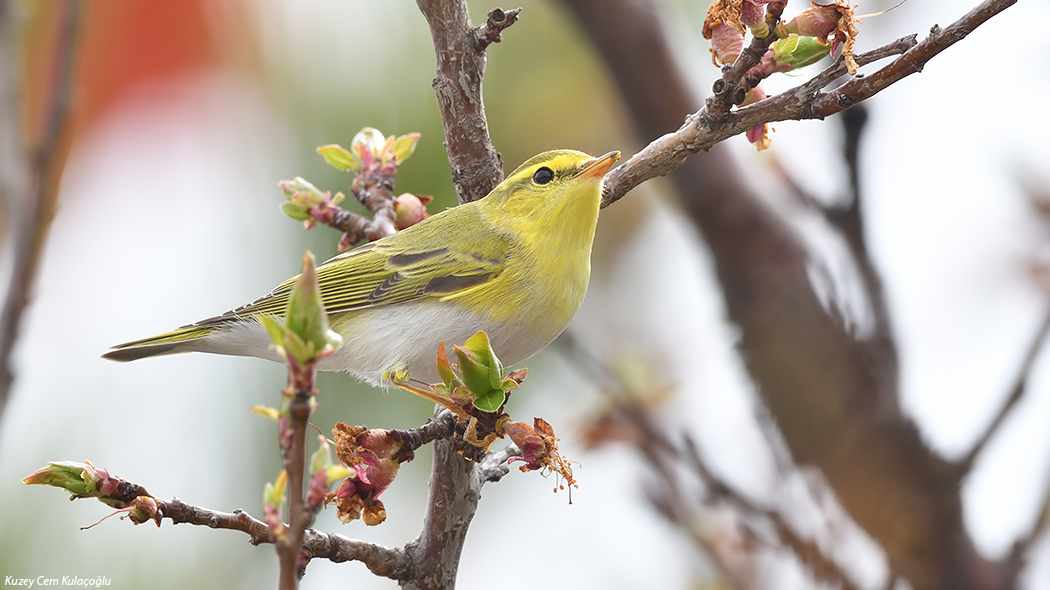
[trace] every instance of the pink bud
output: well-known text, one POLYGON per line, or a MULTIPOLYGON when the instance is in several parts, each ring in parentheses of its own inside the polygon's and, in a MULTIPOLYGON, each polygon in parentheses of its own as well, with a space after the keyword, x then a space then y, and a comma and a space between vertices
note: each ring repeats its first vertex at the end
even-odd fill
POLYGON ((726 64, 732 64, 737 58, 743 49, 744 35, 720 21, 710 29, 711 48, 712 58, 715 65, 726 64))
POLYGON ((740 12, 741 22, 749 28, 755 36, 762 38, 766 37, 769 32, 769 28, 765 21, 765 15, 764 2, 756 2, 752 0, 745 0, 740 7, 740 12))
POLYGON ((794 33, 805 36, 810 36, 825 39, 837 29, 839 17, 838 8, 834 5, 820 5, 805 10, 785 24, 786 30, 790 33, 794 33))
POLYGON ((395 218, 395 227, 398 231, 408 227, 428 217, 426 209, 426 203, 430 201, 431 197, 424 195, 416 195, 409 193, 405 193, 395 198, 394 202, 395 218))

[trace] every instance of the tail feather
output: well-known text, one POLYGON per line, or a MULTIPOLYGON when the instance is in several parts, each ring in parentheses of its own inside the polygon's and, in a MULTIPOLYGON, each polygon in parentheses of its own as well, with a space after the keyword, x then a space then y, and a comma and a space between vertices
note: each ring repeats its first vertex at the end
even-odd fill
POLYGON ((214 332, 216 328, 188 327, 167 333, 114 346, 111 350, 103 354, 101 358, 121 362, 126 362, 148 357, 179 353, 200 350, 199 346, 205 337, 214 332))

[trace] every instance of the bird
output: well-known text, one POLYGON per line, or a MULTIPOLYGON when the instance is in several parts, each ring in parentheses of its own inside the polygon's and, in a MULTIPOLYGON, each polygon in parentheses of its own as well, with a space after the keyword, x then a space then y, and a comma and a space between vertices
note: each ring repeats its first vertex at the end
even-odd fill
MULTIPOLYGON (((319 370, 345 371, 374 386, 386 387, 410 380, 432 383, 439 380, 435 358, 439 347, 462 343, 479 331, 485 331, 497 356, 508 366, 523 361, 548 345, 567 327, 583 301, 590 277, 590 256, 599 212, 604 178, 621 154, 615 150, 597 158, 576 150, 552 150, 527 159, 484 198, 449 208, 398 232, 337 255, 316 267, 317 280, 331 330, 342 336, 342 345, 316 364, 319 370)), ((186 351, 256 357, 283 362, 259 318, 265 315, 281 318, 297 277, 291 278, 254 302, 166 333, 113 346, 102 358, 123 362, 186 351)))

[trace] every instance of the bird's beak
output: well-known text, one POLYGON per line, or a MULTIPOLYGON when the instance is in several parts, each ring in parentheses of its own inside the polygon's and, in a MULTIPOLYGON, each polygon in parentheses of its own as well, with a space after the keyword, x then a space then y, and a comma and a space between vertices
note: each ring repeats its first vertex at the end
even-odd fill
POLYGON ((578 175, 584 178, 601 178, 607 173, 620 156, 620 151, 612 151, 602 156, 591 160, 582 164, 578 175))

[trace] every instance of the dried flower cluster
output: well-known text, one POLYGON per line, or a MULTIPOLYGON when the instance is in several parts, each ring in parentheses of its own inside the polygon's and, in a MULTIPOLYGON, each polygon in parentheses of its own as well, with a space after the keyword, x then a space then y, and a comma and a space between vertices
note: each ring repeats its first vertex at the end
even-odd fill
MULTIPOLYGON (((746 34, 749 30, 754 37, 766 39, 772 32, 777 38, 763 56, 760 63, 749 71, 744 79, 748 91, 740 107, 766 99, 766 94, 760 85, 761 81, 776 73, 793 71, 810 65, 841 49, 849 74, 856 75, 858 67, 853 55, 859 20, 852 7, 843 0, 824 5, 815 4, 788 21, 776 23, 775 30, 770 30, 767 15, 781 14, 786 2, 766 0, 720 0, 712 3, 706 14, 702 35, 711 42, 712 61, 716 66, 733 64, 743 51, 746 34)), ((770 147, 772 127, 766 123, 747 131, 746 137, 760 151, 770 147)))

